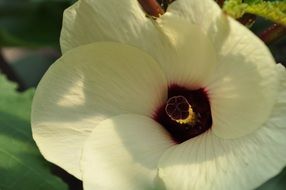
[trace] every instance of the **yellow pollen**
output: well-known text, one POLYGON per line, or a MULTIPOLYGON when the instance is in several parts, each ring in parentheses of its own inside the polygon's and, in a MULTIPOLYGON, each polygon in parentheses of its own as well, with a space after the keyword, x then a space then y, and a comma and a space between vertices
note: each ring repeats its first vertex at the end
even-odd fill
MULTIPOLYGON (((189 107, 189 111, 188 109, 189 114, 187 118, 185 119, 183 119, 173 120, 180 124, 191 124, 195 123, 195 118, 196 120, 195 113, 194 113, 192 108, 190 104, 189 107)), ((172 116, 171 118, 173 119, 172 116)))

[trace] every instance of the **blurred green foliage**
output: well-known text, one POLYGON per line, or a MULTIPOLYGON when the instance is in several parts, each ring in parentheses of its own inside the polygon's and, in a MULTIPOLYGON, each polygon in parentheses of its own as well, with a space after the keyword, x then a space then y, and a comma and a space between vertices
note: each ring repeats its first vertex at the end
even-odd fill
POLYGON ((266 182, 258 188, 255 190, 285 190, 286 188, 286 168, 284 168, 284 170, 278 175, 266 182))
POLYGON ((51 174, 50 168, 50 164, 43 160, 43 159, 33 140, 30 125, 30 113, 32 98, 34 90, 29 90, 24 93, 18 93, 15 91, 16 85, 8 82, 4 77, 0 75, 0 151, 0 190, 7 190, 66 190, 67 186, 61 179, 51 174))
POLYGON ((73 2, 69 0, 0 0, 0 46, 22 46, 37 47, 47 45, 57 46, 61 27, 63 10, 73 2))
POLYGON ((241 18, 245 13, 252 14, 263 17, 267 19, 275 22, 281 24, 286 25, 286 2, 283 0, 284 1, 277 0, 273 1, 261 0, 226 0, 223 6, 223 10, 229 15, 237 19, 241 18))

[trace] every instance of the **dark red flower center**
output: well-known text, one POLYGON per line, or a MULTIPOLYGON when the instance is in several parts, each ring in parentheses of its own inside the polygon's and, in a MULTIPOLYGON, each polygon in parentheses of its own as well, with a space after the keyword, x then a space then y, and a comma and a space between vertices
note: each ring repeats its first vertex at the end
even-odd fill
POLYGON ((206 91, 203 89, 193 90, 182 87, 177 85, 173 85, 168 88, 168 100, 162 105, 158 109, 153 119, 158 122, 169 132, 172 137, 177 143, 181 143, 187 140, 197 136, 201 134, 210 129, 212 125, 212 121, 210 105, 208 97, 206 91))

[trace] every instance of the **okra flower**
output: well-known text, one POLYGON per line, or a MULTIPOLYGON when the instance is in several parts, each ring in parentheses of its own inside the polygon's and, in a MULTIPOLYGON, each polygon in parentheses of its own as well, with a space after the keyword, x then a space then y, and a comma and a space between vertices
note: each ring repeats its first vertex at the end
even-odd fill
POLYGON ((64 54, 47 72, 38 86, 33 102, 32 117, 33 136, 45 158, 63 168, 78 178, 83 180, 84 190, 107 189, 177 189, 181 190, 224 189, 253 189, 280 172, 286 162, 286 117, 286 82, 285 67, 276 65, 267 47, 253 34, 246 28, 222 13, 218 6, 211 0, 178 0, 169 6, 168 11, 155 21, 145 16, 138 2, 134 0, 80 0, 65 12, 61 43, 64 54))

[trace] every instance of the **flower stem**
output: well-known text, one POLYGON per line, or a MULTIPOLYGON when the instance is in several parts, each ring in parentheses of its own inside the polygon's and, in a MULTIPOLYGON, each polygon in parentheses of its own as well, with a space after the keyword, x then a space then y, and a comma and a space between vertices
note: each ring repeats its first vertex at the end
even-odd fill
POLYGON ((164 14, 164 11, 160 5, 156 0, 138 0, 145 12, 149 15, 155 17, 159 17, 159 16, 164 14))
POLYGON ((256 20, 256 16, 252 14, 247 13, 245 14, 241 17, 237 19, 239 22, 249 28, 254 24, 256 20))
POLYGON ((266 43, 264 44, 269 44, 277 40, 286 35, 286 27, 282 25, 278 24, 274 24, 272 25, 261 33, 260 32, 259 37, 266 43))

